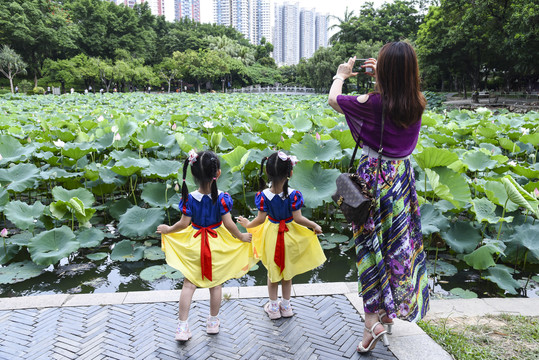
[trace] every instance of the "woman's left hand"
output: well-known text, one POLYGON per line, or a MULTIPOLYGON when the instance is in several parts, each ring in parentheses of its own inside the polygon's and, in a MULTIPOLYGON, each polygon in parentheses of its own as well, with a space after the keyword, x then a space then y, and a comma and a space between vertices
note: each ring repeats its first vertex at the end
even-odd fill
POLYGON ((356 56, 349 58, 348 62, 339 65, 336 75, 341 77, 345 80, 350 77, 353 77, 358 75, 357 71, 356 73, 352 72, 353 67, 355 63, 356 57, 356 56))

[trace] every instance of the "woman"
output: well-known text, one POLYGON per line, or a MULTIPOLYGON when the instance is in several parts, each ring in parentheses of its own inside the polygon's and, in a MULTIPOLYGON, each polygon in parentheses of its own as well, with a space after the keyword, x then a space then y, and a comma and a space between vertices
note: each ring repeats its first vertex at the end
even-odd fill
POLYGON ((377 60, 371 58, 361 67, 372 69, 370 75, 376 78, 376 92, 359 96, 342 96, 343 81, 358 74, 352 72, 355 57, 338 67, 329 95, 329 104, 337 111, 344 114, 354 139, 362 142, 363 151, 357 172, 364 178, 372 189, 376 180, 378 184, 376 204, 367 222, 361 226, 353 226, 359 278, 359 291, 363 299, 365 314, 365 329, 362 341, 358 345, 358 352, 366 352, 372 350, 380 338, 391 332, 392 319, 397 318, 415 322, 425 316, 428 309, 429 295, 425 258, 422 241, 421 222, 413 170, 409 158, 417 143, 421 122, 421 116, 427 103, 419 88, 419 70, 414 49, 407 42, 392 42, 382 47, 377 60), (383 134, 381 176, 375 179, 382 122, 382 109, 385 114, 383 134))

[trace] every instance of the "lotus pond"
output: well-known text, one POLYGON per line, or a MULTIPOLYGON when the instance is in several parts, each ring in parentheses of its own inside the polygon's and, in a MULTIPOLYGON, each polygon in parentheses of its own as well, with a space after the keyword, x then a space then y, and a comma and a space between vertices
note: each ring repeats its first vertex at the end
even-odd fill
MULTIPOLYGON (((4 227, 0 249, 0 297, 61 292, 101 292, 180 288, 182 275, 165 264, 155 231, 157 224, 177 222, 182 163, 189 149, 212 149, 222 158, 219 188, 230 193, 234 200, 233 215, 255 215, 254 197, 260 160, 278 147, 300 158, 290 185, 301 190, 305 198, 305 214, 322 225, 326 234, 319 238, 329 260, 321 268, 295 278, 295 282, 357 281, 350 232, 331 200, 336 177, 345 170, 355 144, 342 116, 328 107, 325 96, 230 95, 146 94, 127 94, 40 96, 6 95, 0 98, 0 209, 4 227)), ((435 293, 463 297, 488 296, 538 296, 539 248, 539 165, 536 160, 539 143, 539 113, 515 114, 503 110, 496 113, 484 108, 474 112, 430 110, 424 114, 421 135, 413 159, 421 205, 424 240, 429 257, 429 272, 435 293)), ((228 286, 265 285, 265 269, 255 266, 246 277, 228 282, 228 286)), ((187 178, 189 189, 195 189, 193 178, 187 178)))

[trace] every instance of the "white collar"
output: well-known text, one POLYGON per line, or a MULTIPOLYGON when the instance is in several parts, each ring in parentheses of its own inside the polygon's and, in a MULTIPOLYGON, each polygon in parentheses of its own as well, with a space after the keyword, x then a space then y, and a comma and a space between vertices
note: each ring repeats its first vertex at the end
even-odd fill
MULTIPOLYGON (((272 193, 269 188, 267 188, 263 190, 263 194, 271 201, 276 194, 272 193)), ((295 189, 289 188, 288 189, 288 195, 290 195, 294 190, 295 189)), ((283 199, 285 198, 284 193, 285 192, 282 192, 278 195, 283 199)))
MULTIPOLYGON (((211 198, 211 193, 209 194, 202 194, 197 190, 190 193, 192 196, 192 197, 199 202, 202 200, 203 196, 207 196, 211 198)), ((220 195, 222 192, 223 191, 218 191, 218 195, 220 195)))

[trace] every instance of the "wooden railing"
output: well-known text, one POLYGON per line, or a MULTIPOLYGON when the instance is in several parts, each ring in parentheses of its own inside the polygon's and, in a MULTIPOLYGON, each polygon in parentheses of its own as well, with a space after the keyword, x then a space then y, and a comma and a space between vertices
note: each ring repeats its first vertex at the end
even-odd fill
POLYGON ((227 90, 227 92, 242 93, 276 93, 297 94, 299 95, 304 94, 314 94, 315 92, 314 88, 301 87, 297 86, 268 86, 264 87, 260 86, 251 86, 238 89, 227 90))

